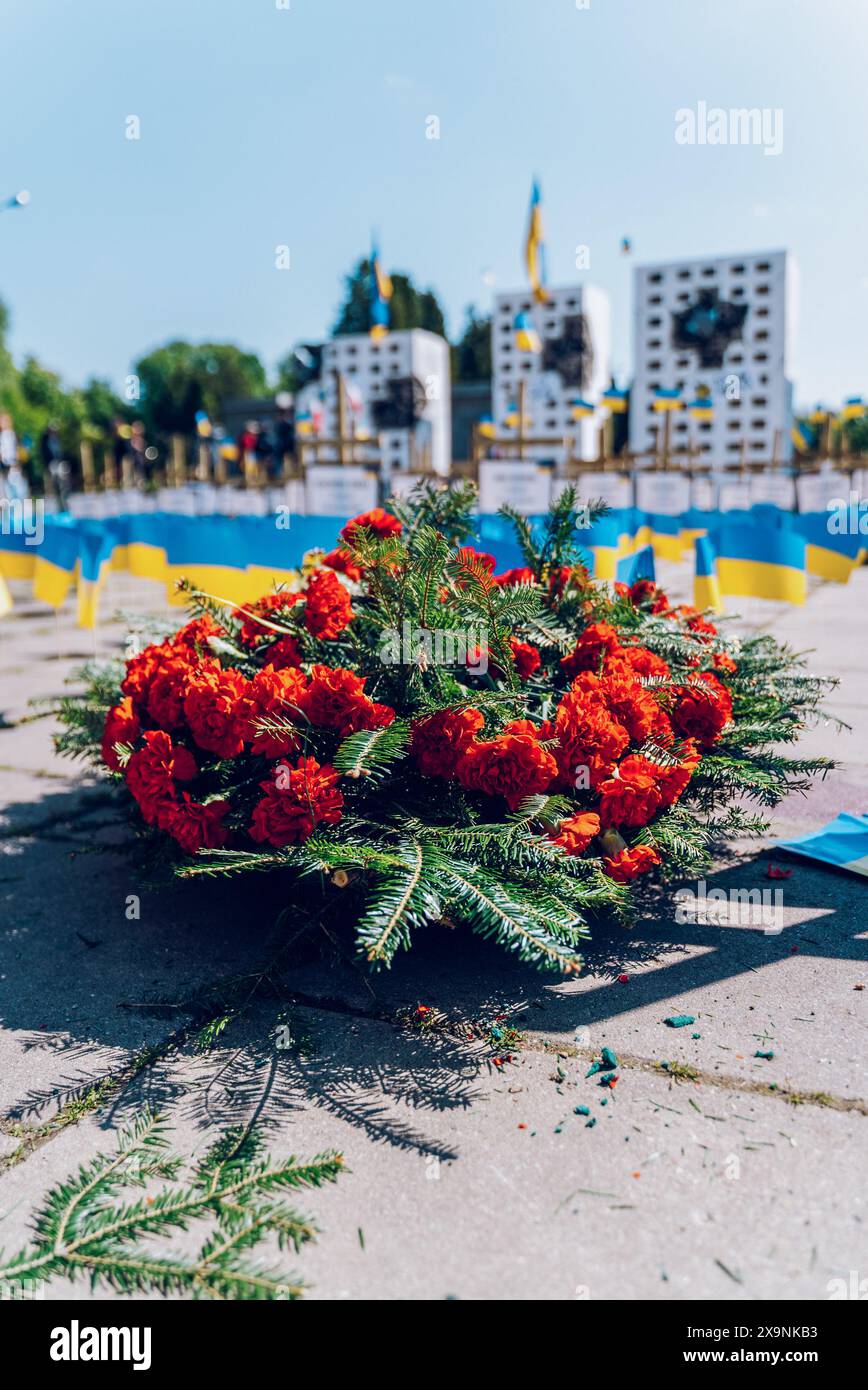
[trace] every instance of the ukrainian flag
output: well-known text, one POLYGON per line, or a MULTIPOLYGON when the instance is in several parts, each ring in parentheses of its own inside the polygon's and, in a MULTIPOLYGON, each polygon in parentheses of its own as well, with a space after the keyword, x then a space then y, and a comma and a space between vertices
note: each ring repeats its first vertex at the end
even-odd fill
POLYGON ((541 207, 541 194, 538 182, 535 178, 532 185, 527 234, 524 253, 527 270, 535 301, 539 303, 548 302, 549 297, 545 287, 547 277, 546 270, 545 249, 541 207))
POLYGON ((478 423, 478 433, 482 438, 491 439, 495 437, 496 433, 496 427, 492 416, 489 414, 481 417, 478 423))
POLYGON ((616 568, 616 577, 618 581, 630 586, 641 580, 656 581, 656 576, 653 547, 645 546, 635 554, 618 560, 616 568))
POLYGON ((600 398, 600 404, 606 407, 613 413, 626 413, 628 406, 628 391, 619 389, 612 387, 604 391, 600 398))
POLYGON ((868 876, 868 817, 842 813, 818 831, 787 841, 778 841, 777 846, 790 852, 811 859, 863 876, 868 876))
POLYGON ((390 320, 389 302, 392 296, 393 288, 390 277, 386 274, 381 265, 376 241, 374 241, 371 254, 370 289, 370 300, 372 324, 369 335, 374 338, 384 337, 389 332, 390 320))
POLYGON ((714 417, 714 410, 710 397, 699 396, 688 404, 687 408, 691 417, 697 420, 704 421, 711 421, 714 417))
POLYGON ((828 417, 829 412, 818 405, 811 413, 808 418, 809 423, 813 425, 821 425, 825 423, 828 417))
POLYGON ((722 612, 723 607, 717 573, 717 558, 713 545, 707 536, 698 536, 695 541, 694 606, 704 611, 709 609, 716 613, 722 612))
POLYGON ((788 516, 788 524, 794 532, 804 538, 806 545, 806 565, 808 573, 824 579, 842 583, 848 582, 853 570, 859 565, 863 538, 856 534, 836 534, 828 530, 833 518, 829 513, 807 513, 788 516))
POLYGON ((814 434, 805 422, 796 421, 791 430, 791 438, 797 452, 804 453, 812 451, 816 442, 814 434))
POLYGON ((614 580, 616 577, 619 547, 618 521, 614 516, 608 515, 595 522, 590 528, 585 528, 578 533, 578 539, 589 554, 590 560, 589 568, 594 578, 601 580, 614 580))
POLYGON ((574 419, 579 419, 593 416, 595 408, 593 404, 579 397, 573 397, 570 402, 570 408, 574 419))
POLYGON ((855 396, 846 399, 841 411, 841 419, 845 421, 853 419, 862 419, 865 413, 865 404, 861 397, 855 396))
POLYGON ((807 590, 806 544, 804 538, 793 531, 741 522, 722 525, 709 538, 717 554, 717 575, 721 594, 754 597, 800 604, 805 602, 807 590))
POLYGON ((539 334, 529 313, 525 312, 519 312, 514 320, 515 344, 516 348, 522 351, 537 353, 542 351, 542 344, 539 334))
POLYGON ((681 409, 683 404, 680 389, 669 389, 659 388, 654 392, 653 409, 659 412, 681 409))

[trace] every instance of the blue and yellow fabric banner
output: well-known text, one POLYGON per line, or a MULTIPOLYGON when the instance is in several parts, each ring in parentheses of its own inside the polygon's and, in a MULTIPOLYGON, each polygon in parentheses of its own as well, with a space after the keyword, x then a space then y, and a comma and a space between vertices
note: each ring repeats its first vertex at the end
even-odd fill
POLYGON ((868 878, 868 817, 842 813, 818 831, 789 840, 776 841, 777 848, 868 878))
POLYGON ((654 551, 652 546, 645 546, 634 554, 618 560, 616 568, 616 578, 619 582, 631 586, 642 580, 654 582, 656 578, 655 567, 654 551))
POLYGON ((534 299, 537 303, 546 303, 549 298, 546 288, 547 275, 546 270, 545 243, 542 218, 541 201, 541 192, 538 181, 533 179, 524 252, 525 262, 534 299))

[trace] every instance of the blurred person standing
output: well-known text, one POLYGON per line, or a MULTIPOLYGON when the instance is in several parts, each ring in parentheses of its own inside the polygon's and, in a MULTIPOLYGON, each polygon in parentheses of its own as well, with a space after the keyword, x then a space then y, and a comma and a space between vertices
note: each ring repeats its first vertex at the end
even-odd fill
POLYGON ((66 512, 68 508, 69 486, 69 466, 63 455, 63 451, 60 442, 57 422, 50 422, 40 437, 40 453, 43 469, 44 477, 49 478, 56 494, 61 511, 66 512))
POLYGON ((23 500, 27 494, 27 486, 18 461, 18 441, 11 417, 7 412, 0 415, 0 488, 4 496, 11 500, 23 500))

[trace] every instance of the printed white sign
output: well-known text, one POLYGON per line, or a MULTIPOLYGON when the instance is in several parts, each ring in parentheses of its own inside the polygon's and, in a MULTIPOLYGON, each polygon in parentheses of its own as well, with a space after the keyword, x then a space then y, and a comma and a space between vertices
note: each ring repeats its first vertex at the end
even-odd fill
POLYGON ((359 465, 315 464, 307 468, 305 490, 307 515, 350 517, 378 506, 378 475, 359 465))
POLYGON ((640 474, 636 480, 636 506, 642 510, 671 516, 678 515, 690 507, 690 487, 689 480, 682 476, 657 473, 659 474, 640 474))
POLYGON ((501 460, 481 460, 479 467, 479 511, 483 514, 492 514, 497 512, 501 506, 508 504, 524 515, 533 515, 545 513, 550 505, 552 482, 551 470, 540 467, 532 462, 501 460))

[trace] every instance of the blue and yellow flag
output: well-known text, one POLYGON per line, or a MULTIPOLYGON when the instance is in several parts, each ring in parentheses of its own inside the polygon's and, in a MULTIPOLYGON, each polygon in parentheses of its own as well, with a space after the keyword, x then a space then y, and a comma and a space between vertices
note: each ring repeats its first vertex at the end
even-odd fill
POLYGON ((802 604, 806 601, 807 588, 806 541, 801 535, 786 529, 774 529, 765 524, 738 521, 723 524, 707 538, 698 538, 697 547, 705 539, 716 551, 716 572, 721 595, 752 597, 802 604))
POLYGON ((593 404, 580 397, 575 397, 570 400, 570 407, 573 418, 578 419, 585 418, 593 416, 595 408, 593 404))
POLYGON ((791 430, 791 438, 796 451, 803 454, 812 451, 816 442, 814 433, 804 421, 796 421, 791 430))
POLYGON ((711 398, 707 396, 697 396, 693 401, 689 402, 687 408, 690 415, 694 419, 702 421, 711 421, 714 416, 714 409, 712 403, 711 398))
POLYGON ((392 296, 393 290, 391 279, 382 268, 377 244, 374 240, 371 253, 370 288, 370 300, 372 323, 369 335, 373 338, 382 338, 389 332, 390 320, 389 302, 392 296))
POLYGON ((846 399, 840 413, 841 419, 845 421, 853 419, 861 419, 865 414, 865 404, 863 400, 860 396, 854 396, 846 399))
POLYGON ((628 406, 628 392, 625 390, 619 390, 613 386, 603 392, 600 399, 601 405, 605 406, 613 413, 626 413, 628 406))
POLYGON ((617 560, 616 577, 618 581, 629 586, 633 585, 641 580, 648 580, 655 582, 656 576, 653 546, 647 545, 632 555, 617 560))
POLYGON ((863 876, 868 876, 868 817, 842 813, 818 831, 790 840, 776 841, 778 848, 863 876))
POLYGON ((547 280, 544 237, 541 208, 541 194, 538 182, 535 178, 532 187, 527 232, 524 251, 527 270, 535 301, 539 303, 548 302, 549 296, 545 287, 547 280))
POLYGON ((694 605, 702 611, 709 609, 716 613, 721 613, 723 607, 717 573, 717 559, 714 547, 707 536, 697 536, 695 542, 694 605))
POLYGON ((658 412, 682 409, 683 404, 680 389, 671 389, 659 388, 654 392, 653 409, 658 412))
POLYGON ((518 350, 536 353, 540 353, 542 349, 542 344, 540 336, 529 313, 525 312, 519 312, 514 320, 515 345, 518 350))
POLYGON ((495 437, 496 433, 496 427, 492 415, 488 414, 481 417, 478 422, 478 432, 481 437, 490 439, 495 437))

